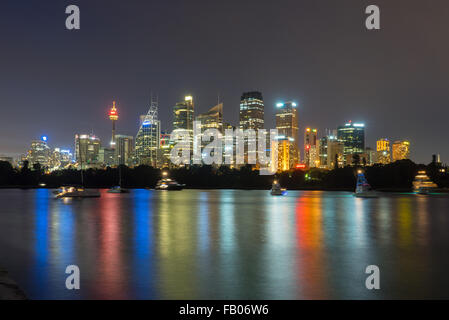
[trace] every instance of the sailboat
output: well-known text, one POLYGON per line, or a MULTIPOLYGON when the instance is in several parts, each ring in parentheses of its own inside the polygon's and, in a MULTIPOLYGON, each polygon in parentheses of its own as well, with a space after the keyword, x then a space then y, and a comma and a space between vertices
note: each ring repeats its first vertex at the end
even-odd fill
POLYGON ((118 166, 119 170, 119 184, 118 186, 114 186, 107 191, 109 193, 129 193, 129 190, 121 187, 122 183, 121 170, 121 165, 118 166))
POLYGON ((364 174, 360 169, 358 172, 356 188, 354 195, 355 197, 366 198, 376 198, 379 196, 377 192, 372 189, 367 180, 364 174))
POLYGON ((61 187, 59 191, 55 196, 55 198, 59 199, 60 198, 87 198, 100 197, 101 195, 99 191, 94 189, 85 189, 84 185, 83 165, 81 151, 80 154, 80 159, 81 171, 80 169, 81 175, 81 186, 65 186, 61 187))

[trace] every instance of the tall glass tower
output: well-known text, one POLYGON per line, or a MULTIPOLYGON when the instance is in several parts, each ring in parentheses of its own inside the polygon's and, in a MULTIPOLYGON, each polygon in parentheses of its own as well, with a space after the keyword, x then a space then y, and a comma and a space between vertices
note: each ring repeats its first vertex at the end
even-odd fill
MULTIPOLYGON (((298 134, 299 130, 298 126, 297 103, 289 101, 284 103, 283 102, 276 105, 276 128, 278 131, 278 140, 283 141, 284 149, 289 144, 288 153, 289 153, 287 170, 291 168, 299 162, 299 155, 298 134)), ((285 169, 286 165, 281 166, 285 169)), ((284 153, 286 153, 285 149, 284 153)))
POLYGON ((239 125, 240 129, 264 129, 264 104, 262 94, 259 92, 255 91, 253 92, 247 92, 243 93, 241 97, 239 119, 239 125))
POLYGON ((156 167, 158 166, 158 155, 160 147, 160 122, 157 118, 158 108, 158 101, 151 97, 150 107, 147 114, 140 117, 140 126, 136 138, 135 148, 136 158, 138 164, 156 167))
POLYGON ((362 123, 356 123, 348 122, 343 126, 339 126, 337 132, 337 136, 338 140, 342 141, 344 145, 344 155, 357 154, 364 153, 365 149, 365 125, 362 123))

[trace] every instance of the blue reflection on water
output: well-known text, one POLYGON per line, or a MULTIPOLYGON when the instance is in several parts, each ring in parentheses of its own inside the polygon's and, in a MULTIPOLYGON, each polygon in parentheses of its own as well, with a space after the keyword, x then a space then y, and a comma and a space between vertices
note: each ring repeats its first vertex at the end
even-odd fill
POLYGON ((49 191, 45 189, 36 189, 35 208, 35 265, 33 269, 33 281, 35 284, 34 288, 45 288, 47 281, 47 271, 49 259, 49 239, 48 235, 49 229, 48 223, 49 221, 48 217, 49 213, 49 191))
POLYGON ((141 189, 133 190, 134 198, 134 255, 133 259, 134 267, 134 280, 137 298, 141 299, 145 298, 150 299, 156 298, 152 283, 155 277, 154 272, 155 272, 152 255, 153 241, 153 226, 152 222, 153 218, 153 209, 150 204, 153 197, 153 191, 141 189))
POLYGON ((62 261, 64 265, 77 264, 74 260, 73 250, 74 248, 74 226, 73 207, 70 205, 62 205, 61 204, 59 214, 55 216, 57 217, 58 221, 53 221, 59 227, 54 231, 58 233, 59 243, 57 244, 60 255, 60 261, 62 261))

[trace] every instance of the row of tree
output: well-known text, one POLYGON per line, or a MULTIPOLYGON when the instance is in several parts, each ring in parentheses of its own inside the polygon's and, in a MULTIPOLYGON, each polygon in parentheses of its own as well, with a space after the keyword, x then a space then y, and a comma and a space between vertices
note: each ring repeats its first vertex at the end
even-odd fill
MULTIPOLYGON (((226 166, 216 168, 209 166, 193 166, 189 168, 166 169, 168 176, 184 184, 189 188, 257 189, 269 189, 274 179, 278 179, 283 187, 291 189, 351 190, 355 188, 358 166, 349 166, 329 171, 315 168, 306 171, 298 170, 280 173, 274 176, 259 175, 259 171, 252 170, 250 166, 246 166, 240 169, 231 169, 226 166)), ((431 179, 442 188, 449 188, 449 176, 448 172, 442 172, 441 167, 434 162, 428 165, 418 165, 409 160, 404 160, 385 165, 376 165, 363 168, 366 177, 374 189, 387 189, 406 190, 411 189, 414 178, 419 170, 426 170, 431 179)), ((43 183, 49 187, 58 187, 62 185, 81 184, 81 171, 74 169, 61 170, 46 174, 37 163, 31 170, 26 162, 21 169, 15 169, 7 162, 0 162, 0 187, 36 187, 43 183)), ((110 187, 119 184, 119 173, 124 187, 137 188, 153 187, 162 176, 162 170, 147 166, 139 166, 132 168, 121 166, 120 168, 90 169, 83 171, 84 183, 85 187, 110 187)))

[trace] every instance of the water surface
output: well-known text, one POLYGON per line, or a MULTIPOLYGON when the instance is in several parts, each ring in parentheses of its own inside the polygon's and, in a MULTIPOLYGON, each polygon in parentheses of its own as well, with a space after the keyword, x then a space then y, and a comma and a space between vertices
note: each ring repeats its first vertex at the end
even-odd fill
POLYGON ((391 298, 449 298, 449 196, 419 196, 411 194, 386 195, 377 199, 359 199, 346 192, 291 191, 284 197, 271 197, 268 191, 218 190, 185 190, 178 192, 134 190, 129 194, 109 194, 102 190, 102 198, 74 200, 54 200, 50 189, 28 190, 2 189, 0 193, 0 265, 7 269, 31 299, 368 299, 391 298), (376 264, 381 269, 381 290, 368 291, 365 286, 365 267, 376 264), (81 273, 81 289, 77 291, 65 289, 65 267, 74 264, 80 267, 81 273))

